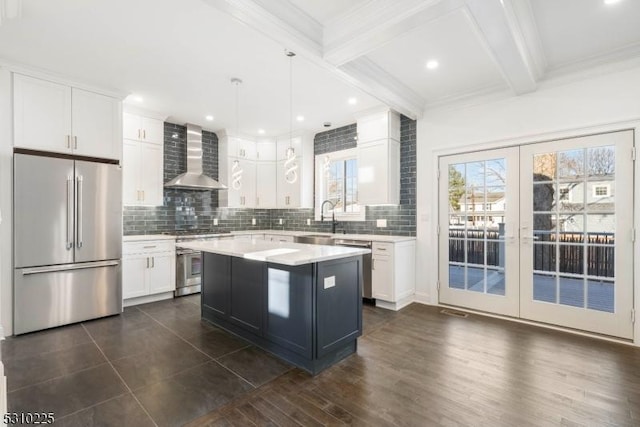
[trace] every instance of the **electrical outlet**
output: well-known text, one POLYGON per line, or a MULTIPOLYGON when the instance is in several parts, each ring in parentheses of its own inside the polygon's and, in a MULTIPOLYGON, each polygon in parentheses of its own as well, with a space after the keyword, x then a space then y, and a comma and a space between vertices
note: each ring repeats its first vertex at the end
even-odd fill
POLYGON ((335 276, 324 277, 324 289, 328 289, 336 286, 335 276))
POLYGON ((213 225, 216 226, 219 224, 218 220, 219 222, 218 218, 214 218, 213 221, 213 225))
POLYGON ((311 219, 307 219, 306 222, 307 225, 311 225, 311 219))
POLYGON ((279 220, 279 225, 283 225, 283 220, 281 217, 279 220))
POLYGON ((383 228, 387 227, 387 219, 377 219, 376 222, 376 226, 379 228, 383 228))
POLYGON ((252 218, 252 225, 254 225, 255 227, 256 223, 256 219, 254 218, 252 218))

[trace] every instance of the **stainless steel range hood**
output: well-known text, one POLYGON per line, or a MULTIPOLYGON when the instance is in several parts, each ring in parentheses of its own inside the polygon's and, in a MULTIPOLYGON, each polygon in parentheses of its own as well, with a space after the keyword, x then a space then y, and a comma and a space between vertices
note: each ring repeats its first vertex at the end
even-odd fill
POLYGON ((165 188, 176 189, 207 190, 213 190, 226 189, 226 186, 211 178, 203 174, 202 127, 191 124, 186 124, 187 130, 187 172, 177 176, 165 184, 165 188))

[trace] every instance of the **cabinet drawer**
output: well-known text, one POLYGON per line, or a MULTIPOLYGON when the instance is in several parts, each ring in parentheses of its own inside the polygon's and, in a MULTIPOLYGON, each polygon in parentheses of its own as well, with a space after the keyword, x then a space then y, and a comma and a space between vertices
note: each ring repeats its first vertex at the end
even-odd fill
POLYGON ((164 240, 160 240, 158 241, 127 242, 123 243, 123 254, 139 254, 148 253, 167 252, 171 252, 175 251, 175 242, 171 240, 166 241, 164 240))
POLYGON ((394 247, 393 243, 389 243, 373 242, 372 253, 374 256, 377 255, 386 255, 390 256, 393 255, 394 247))

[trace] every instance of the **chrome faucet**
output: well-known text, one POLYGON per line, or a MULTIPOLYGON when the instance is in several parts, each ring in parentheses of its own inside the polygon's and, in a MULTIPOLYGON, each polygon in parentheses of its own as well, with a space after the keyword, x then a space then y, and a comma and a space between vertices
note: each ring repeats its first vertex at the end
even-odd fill
POLYGON ((325 221, 324 220, 324 207, 327 202, 331 207, 332 211, 332 233, 335 234, 336 232, 336 228, 337 222, 335 218, 335 204, 333 203, 329 200, 326 200, 322 202, 321 209, 321 222, 325 221))

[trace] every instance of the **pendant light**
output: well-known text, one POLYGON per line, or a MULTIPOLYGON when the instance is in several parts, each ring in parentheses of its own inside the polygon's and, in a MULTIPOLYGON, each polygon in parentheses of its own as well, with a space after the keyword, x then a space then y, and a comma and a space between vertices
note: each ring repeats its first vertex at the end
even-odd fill
MULTIPOLYGON (((231 172, 231 181, 232 179, 231 187, 235 190, 240 190, 242 186, 242 180, 243 170, 240 164, 239 160, 234 160, 232 165, 231 172)), ((235 78, 231 78, 231 83, 235 85, 235 96, 236 100, 235 105, 236 108, 235 115, 236 120, 235 125, 235 137, 237 138, 239 135, 239 85, 242 84, 242 80, 239 78, 233 77, 235 78)))
POLYGON ((289 146, 286 151, 286 159, 284 163, 284 178, 287 183, 292 184, 296 182, 298 178, 298 169, 297 156, 294 148, 292 144, 293 138, 293 59, 296 54, 290 50, 285 50, 285 54, 289 59, 289 68, 290 86, 289 90, 290 100, 290 110, 289 115, 290 121, 289 146))

